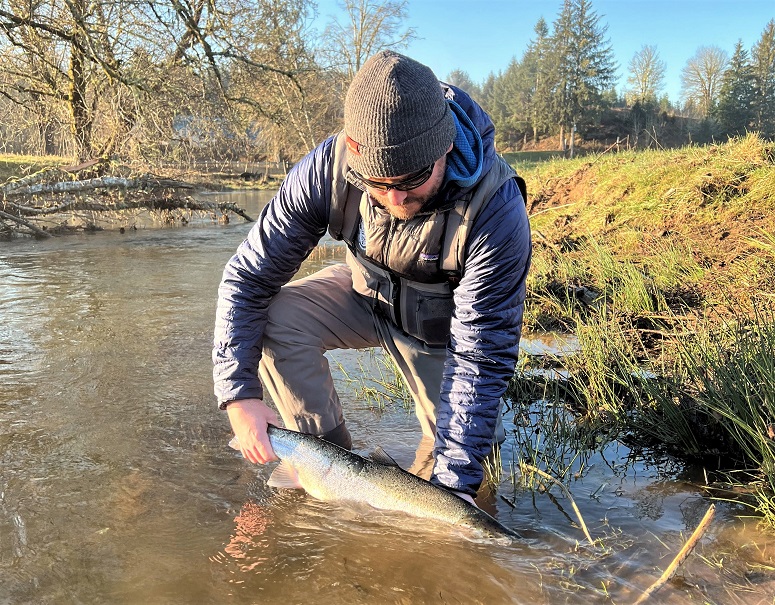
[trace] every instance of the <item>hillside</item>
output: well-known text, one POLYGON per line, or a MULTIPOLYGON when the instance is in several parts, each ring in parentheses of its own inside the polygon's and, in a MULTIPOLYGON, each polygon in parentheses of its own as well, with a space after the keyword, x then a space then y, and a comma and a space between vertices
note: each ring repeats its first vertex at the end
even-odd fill
POLYGON ((772 300, 775 268, 775 144, 752 135, 722 144, 673 150, 609 153, 543 163, 523 172, 529 191, 528 208, 537 249, 532 281, 537 291, 564 278, 599 292, 606 290, 612 277, 594 265, 603 250, 616 262, 636 266, 655 291, 667 297, 668 307, 673 297, 678 307, 706 308, 717 305, 747 307, 755 300, 772 300))

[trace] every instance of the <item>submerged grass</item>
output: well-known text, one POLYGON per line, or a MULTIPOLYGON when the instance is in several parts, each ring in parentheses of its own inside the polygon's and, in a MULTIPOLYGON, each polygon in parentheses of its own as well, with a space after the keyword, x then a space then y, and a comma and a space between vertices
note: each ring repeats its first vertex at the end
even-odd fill
MULTIPOLYGON (((775 357, 775 314, 770 308, 735 322, 716 321, 700 324, 694 330, 667 337, 657 362, 642 342, 626 334, 619 323, 602 312, 579 323, 577 331, 580 350, 564 359, 564 372, 555 372, 543 387, 548 403, 542 412, 555 422, 544 422, 541 440, 525 444, 518 431, 516 441, 524 457, 532 464, 550 469, 554 477, 562 478, 567 471, 566 452, 589 444, 590 439, 620 438, 635 446, 654 448, 721 473, 727 484, 746 486, 739 501, 755 509, 764 525, 775 529, 775 357), (574 414, 558 423, 552 410, 560 405, 574 414), (538 456, 536 443, 547 445, 538 456)), ((512 386, 512 395, 518 399, 529 392, 517 375, 512 386)))
POLYGON ((346 382, 355 386, 356 398, 361 399, 380 410, 384 410, 391 403, 398 402, 406 409, 411 409, 413 405, 413 400, 410 392, 405 383, 397 366, 391 357, 380 350, 370 349, 368 368, 364 364, 363 359, 359 358, 358 362, 359 370, 357 379, 351 376, 340 362, 338 365, 339 369, 346 382))
POLYGON ((540 411, 532 410, 531 434, 525 432, 526 421, 517 427, 515 439, 520 458, 562 480, 576 461, 573 454, 582 456, 598 443, 617 438, 635 446, 660 451, 703 466, 718 475, 740 495, 739 501, 756 510, 763 524, 775 530, 775 350, 775 311, 771 308, 757 310, 752 317, 742 317, 733 322, 716 318, 664 337, 657 353, 635 334, 622 328, 621 318, 603 307, 578 322, 576 333, 580 349, 562 359, 562 371, 525 366, 516 374, 509 391, 514 401, 539 399, 540 411))

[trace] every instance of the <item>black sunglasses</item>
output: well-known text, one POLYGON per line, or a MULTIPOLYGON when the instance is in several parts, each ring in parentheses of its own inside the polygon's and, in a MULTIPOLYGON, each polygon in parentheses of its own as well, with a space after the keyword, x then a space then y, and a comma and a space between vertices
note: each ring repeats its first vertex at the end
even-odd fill
POLYGON ((351 169, 350 172, 357 182, 364 186, 386 192, 392 189, 403 191, 407 191, 415 189, 421 186, 429 180, 434 170, 435 161, 430 166, 416 173, 410 175, 401 181, 393 183, 387 183, 378 181, 374 181, 363 176, 351 169))

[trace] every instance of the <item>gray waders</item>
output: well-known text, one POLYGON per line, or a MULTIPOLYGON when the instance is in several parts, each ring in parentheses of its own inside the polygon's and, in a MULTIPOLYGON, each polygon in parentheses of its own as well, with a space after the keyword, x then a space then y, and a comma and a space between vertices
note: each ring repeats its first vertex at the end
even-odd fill
MULTIPOLYGON (((412 470, 427 479, 431 472, 436 413, 447 352, 445 347, 432 347, 397 330, 390 322, 373 312, 368 301, 353 290, 351 271, 347 265, 333 265, 305 278, 287 284, 272 301, 268 310, 269 319, 264 336, 263 355, 259 370, 264 386, 288 428, 318 435, 349 449, 352 444, 339 397, 335 389, 328 361, 323 353, 336 349, 360 349, 380 346, 394 359, 414 400, 416 413, 424 436, 412 470)), ((499 443, 506 438, 499 413, 495 437, 499 443)))

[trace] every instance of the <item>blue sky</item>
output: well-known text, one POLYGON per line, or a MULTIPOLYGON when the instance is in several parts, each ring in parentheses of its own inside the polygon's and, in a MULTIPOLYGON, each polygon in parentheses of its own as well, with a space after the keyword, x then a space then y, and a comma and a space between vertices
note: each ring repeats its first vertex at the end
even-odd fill
MULTIPOLYGON (((608 27, 607 34, 619 66, 617 90, 621 92, 626 85, 627 67, 634 54, 645 45, 653 45, 666 65, 665 90, 671 101, 678 102, 680 94, 680 72, 700 46, 718 46, 731 56, 739 38, 748 51, 757 42, 768 22, 775 17, 775 0, 592 0, 592 7, 608 27)), ((414 27, 418 38, 404 52, 431 67, 439 78, 444 79, 453 69, 460 69, 468 73, 475 82, 482 83, 491 71, 496 74, 505 70, 513 57, 520 59, 529 41, 534 37, 533 27, 541 16, 551 27, 563 4, 562 0, 409 0, 408 26, 414 27)), ((318 9, 322 19, 337 12, 336 0, 319 0, 318 9)))

